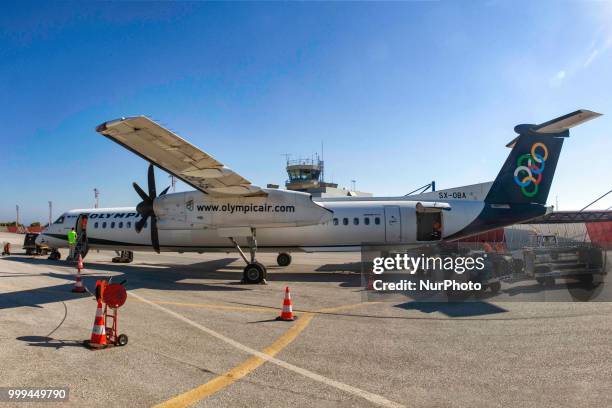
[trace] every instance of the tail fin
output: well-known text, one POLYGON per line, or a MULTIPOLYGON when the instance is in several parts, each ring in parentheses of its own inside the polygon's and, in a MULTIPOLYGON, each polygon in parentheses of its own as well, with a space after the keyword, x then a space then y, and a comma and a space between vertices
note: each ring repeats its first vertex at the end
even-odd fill
POLYGON ((512 150, 500 171, 485 199, 485 203, 496 204, 524 204, 528 203, 545 204, 547 199, 564 139, 569 136, 569 129, 577 125, 602 115, 588 110, 579 110, 539 125, 518 125, 513 129, 520 135, 507 145, 512 150))

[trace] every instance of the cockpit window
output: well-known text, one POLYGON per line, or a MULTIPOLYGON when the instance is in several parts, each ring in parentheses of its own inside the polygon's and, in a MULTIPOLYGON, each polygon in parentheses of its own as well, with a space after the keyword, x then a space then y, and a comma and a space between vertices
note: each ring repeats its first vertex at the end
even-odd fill
POLYGON ((65 219, 64 215, 60 216, 54 223, 55 224, 63 224, 65 219))

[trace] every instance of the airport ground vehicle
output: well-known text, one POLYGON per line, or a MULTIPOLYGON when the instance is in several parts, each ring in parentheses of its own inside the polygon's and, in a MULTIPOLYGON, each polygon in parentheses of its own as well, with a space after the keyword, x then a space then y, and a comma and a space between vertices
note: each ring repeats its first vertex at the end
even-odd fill
POLYGON ((593 283, 596 276, 602 276, 606 274, 606 252, 596 245, 589 243, 573 243, 550 245, 550 240, 546 246, 526 247, 523 251, 523 258, 525 265, 524 272, 526 276, 534 278, 540 285, 553 285, 556 278, 569 278, 576 279, 583 283, 593 283))
POLYGON ((50 251, 49 246, 45 243, 37 243, 36 240, 39 235, 38 233, 26 233, 24 239, 23 249, 24 249, 27 255, 47 255, 50 251))

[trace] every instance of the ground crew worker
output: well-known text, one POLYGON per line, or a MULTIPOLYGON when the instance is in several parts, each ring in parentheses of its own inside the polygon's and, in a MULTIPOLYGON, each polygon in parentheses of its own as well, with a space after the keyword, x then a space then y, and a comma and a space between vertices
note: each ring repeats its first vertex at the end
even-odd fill
POLYGON ((440 222, 436 221, 435 221, 432 226, 432 235, 431 233, 432 240, 437 240, 441 239, 441 231, 442 227, 440 222))
POLYGON ((69 257, 70 259, 74 259, 74 251, 76 246, 77 238, 77 234, 74 228, 74 226, 68 233, 67 235, 70 252, 69 257))

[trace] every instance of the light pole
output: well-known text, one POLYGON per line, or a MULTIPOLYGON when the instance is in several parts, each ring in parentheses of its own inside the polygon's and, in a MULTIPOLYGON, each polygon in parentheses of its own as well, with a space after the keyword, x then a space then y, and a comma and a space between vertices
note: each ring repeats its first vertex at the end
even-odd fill
POLYGON ((19 212, 20 210, 19 205, 16 205, 16 227, 19 227, 19 212))
POLYGON ((48 226, 50 226, 52 222, 52 201, 48 201, 49 209, 49 213, 48 226))
POLYGON ((95 208, 99 208, 99 190, 96 188, 94 188, 94 192, 95 202, 95 208))

